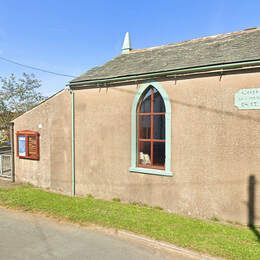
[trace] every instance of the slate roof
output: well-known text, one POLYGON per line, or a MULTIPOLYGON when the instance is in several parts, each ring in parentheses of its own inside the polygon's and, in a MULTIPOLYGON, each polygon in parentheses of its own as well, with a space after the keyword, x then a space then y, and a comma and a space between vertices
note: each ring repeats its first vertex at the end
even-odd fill
POLYGON ((217 35, 186 41, 178 43, 144 49, 133 50, 126 54, 122 54, 101 66, 96 67, 90 70, 71 81, 71 84, 76 84, 82 82, 95 81, 114 78, 145 74, 153 72, 170 71, 179 69, 210 65, 224 64, 245 61, 260 60, 260 28, 254 28, 236 32, 217 35))

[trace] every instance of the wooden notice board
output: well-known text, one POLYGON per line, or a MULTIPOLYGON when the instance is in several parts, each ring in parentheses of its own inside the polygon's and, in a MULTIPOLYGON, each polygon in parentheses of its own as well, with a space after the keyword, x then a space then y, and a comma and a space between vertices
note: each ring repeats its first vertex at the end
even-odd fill
POLYGON ((39 160, 40 158, 39 136, 39 133, 35 131, 27 130, 21 130, 23 131, 18 131, 16 132, 17 140, 17 156, 22 159, 26 159, 39 160))

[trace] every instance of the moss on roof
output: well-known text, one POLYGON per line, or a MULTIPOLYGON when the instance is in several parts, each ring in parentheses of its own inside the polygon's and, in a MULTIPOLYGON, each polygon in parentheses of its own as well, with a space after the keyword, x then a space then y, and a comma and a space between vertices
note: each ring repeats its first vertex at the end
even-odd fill
POLYGON ((126 54, 122 54, 104 64, 104 65, 93 68, 80 76, 72 80, 71 83, 77 83, 111 78, 145 74, 155 72, 170 71, 178 69, 221 64, 225 64, 244 61, 260 60, 260 28, 253 28, 242 31, 206 37, 182 42, 178 43, 143 49, 137 50, 133 50, 126 54))

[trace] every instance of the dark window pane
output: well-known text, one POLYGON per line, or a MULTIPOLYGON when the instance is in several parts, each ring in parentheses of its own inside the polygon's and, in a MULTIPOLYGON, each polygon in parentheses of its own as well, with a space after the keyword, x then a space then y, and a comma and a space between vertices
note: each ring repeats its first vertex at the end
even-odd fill
POLYGON ((151 143, 149 142, 139 142, 139 154, 138 158, 139 160, 139 164, 144 165, 150 165, 151 163, 151 143))
POLYGON ((165 139, 165 116, 163 115, 155 115, 154 118, 154 137, 152 138, 157 139, 165 139))
POLYGON ((165 112, 165 106, 164 101, 159 92, 155 89, 154 90, 154 112, 165 112))
POLYGON ((165 160, 165 142, 154 142, 153 145, 154 153, 153 158, 154 156, 153 160, 153 164, 156 165, 164 166, 165 160))
POLYGON ((150 139, 151 127, 151 117, 149 116, 139 116, 139 125, 140 123, 139 127, 140 131, 139 134, 139 138, 144 139, 150 139))
POLYGON ((151 110, 150 111, 151 105, 151 88, 148 88, 144 94, 143 99, 142 97, 141 103, 140 112, 144 113, 145 112, 150 112, 151 110))

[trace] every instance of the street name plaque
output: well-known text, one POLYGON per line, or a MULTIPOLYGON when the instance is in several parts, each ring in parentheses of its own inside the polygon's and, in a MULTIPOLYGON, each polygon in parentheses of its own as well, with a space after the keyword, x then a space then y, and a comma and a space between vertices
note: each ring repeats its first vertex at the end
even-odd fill
POLYGON ((235 94, 235 106, 239 109, 249 110, 250 109, 260 109, 260 88, 249 88, 245 89, 241 89, 237 92, 235 94))

